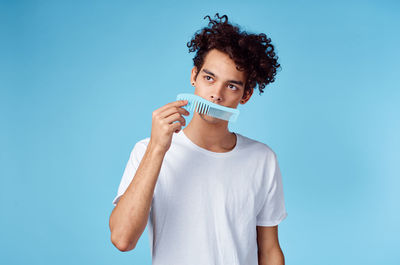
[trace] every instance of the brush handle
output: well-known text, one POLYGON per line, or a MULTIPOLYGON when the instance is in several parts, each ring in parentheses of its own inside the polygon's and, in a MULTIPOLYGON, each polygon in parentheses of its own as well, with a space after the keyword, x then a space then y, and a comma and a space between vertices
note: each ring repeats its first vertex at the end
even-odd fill
MULTIPOLYGON (((206 114, 217 118, 233 122, 235 122, 240 112, 238 109, 224 106, 216 104, 203 98, 199 96, 194 94, 185 93, 181 93, 177 95, 176 99, 179 100, 188 100, 188 104, 184 106, 189 108, 194 104, 198 106, 200 105, 201 107, 201 113, 203 113, 205 108, 207 109, 206 114)), ((197 112, 199 112, 199 108, 196 108, 197 112)))

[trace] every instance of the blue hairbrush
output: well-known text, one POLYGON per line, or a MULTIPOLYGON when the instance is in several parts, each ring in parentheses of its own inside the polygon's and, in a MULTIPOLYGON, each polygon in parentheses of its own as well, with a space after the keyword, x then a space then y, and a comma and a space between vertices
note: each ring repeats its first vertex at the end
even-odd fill
POLYGON ((201 114, 205 114, 217 118, 225 120, 232 122, 235 122, 240 112, 238 109, 228 107, 216 104, 205 99, 199 96, 194 94, 185 93, 181 93, 177 95, 176 100, 187 100, 189 103, 182 107, 188 110, 193 110, 201 114))

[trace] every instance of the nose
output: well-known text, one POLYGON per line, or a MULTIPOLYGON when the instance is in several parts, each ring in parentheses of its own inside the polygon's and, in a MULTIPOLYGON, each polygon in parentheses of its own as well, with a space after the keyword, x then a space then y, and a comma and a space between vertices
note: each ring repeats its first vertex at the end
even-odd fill
POLYGON ((218 103, 222 101, 221 92, 221 90, 220 89, 216 89, 216 91, 213 91, 211 95, 210 96, 210 101, 212 101, 214 103, 218 103))
POLYGON ((218 103, 222 100, 221 97, 215 95, 211 95, 211 101, 214 103, 218 103))

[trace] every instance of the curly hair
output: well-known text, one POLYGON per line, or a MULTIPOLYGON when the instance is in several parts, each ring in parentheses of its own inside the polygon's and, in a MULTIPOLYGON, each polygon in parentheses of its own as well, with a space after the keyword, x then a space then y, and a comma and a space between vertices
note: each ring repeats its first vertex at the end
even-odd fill
MULTIPOLYGON (((190 52, 198 51, 193 59, 194 65, 199 71, 204 63, 204 58, 211 49, 216 49, 227 54, 235 62, 237 71, 245 71, 246 78, 244 95, 257 85, 261 95, 266 85, 275 81, 275 76, 280 65, 277 57, 274 51, 274 47, 271 43, 271 39, 267 37, 264 33, 258 34, 250 34, 244 31, 240 31, 239 26, 228 23, 228 17, 224 14, 221 18, 217 12, 216 16, 220 21, 212 20, 207 14, 203 19, 209 18, 208 27, 205 27, 195 33, 194 37, 186 44, 190 52), (222 22, 222 18, 226 19, 222 22)), ((198 71, 195 77, 197 80, 198 71)))

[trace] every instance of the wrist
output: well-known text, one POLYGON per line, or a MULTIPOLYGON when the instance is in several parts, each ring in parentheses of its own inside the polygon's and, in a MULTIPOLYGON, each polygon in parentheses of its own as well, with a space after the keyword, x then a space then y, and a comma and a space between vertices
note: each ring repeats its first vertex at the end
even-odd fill
POLYGON ((149 141, 149 145, 148 143, 147 149, 149 152, 149 153, 157 155, 164 155, 166 153, 165 149, 158 145, 153 143, 152 141, 149 141))

